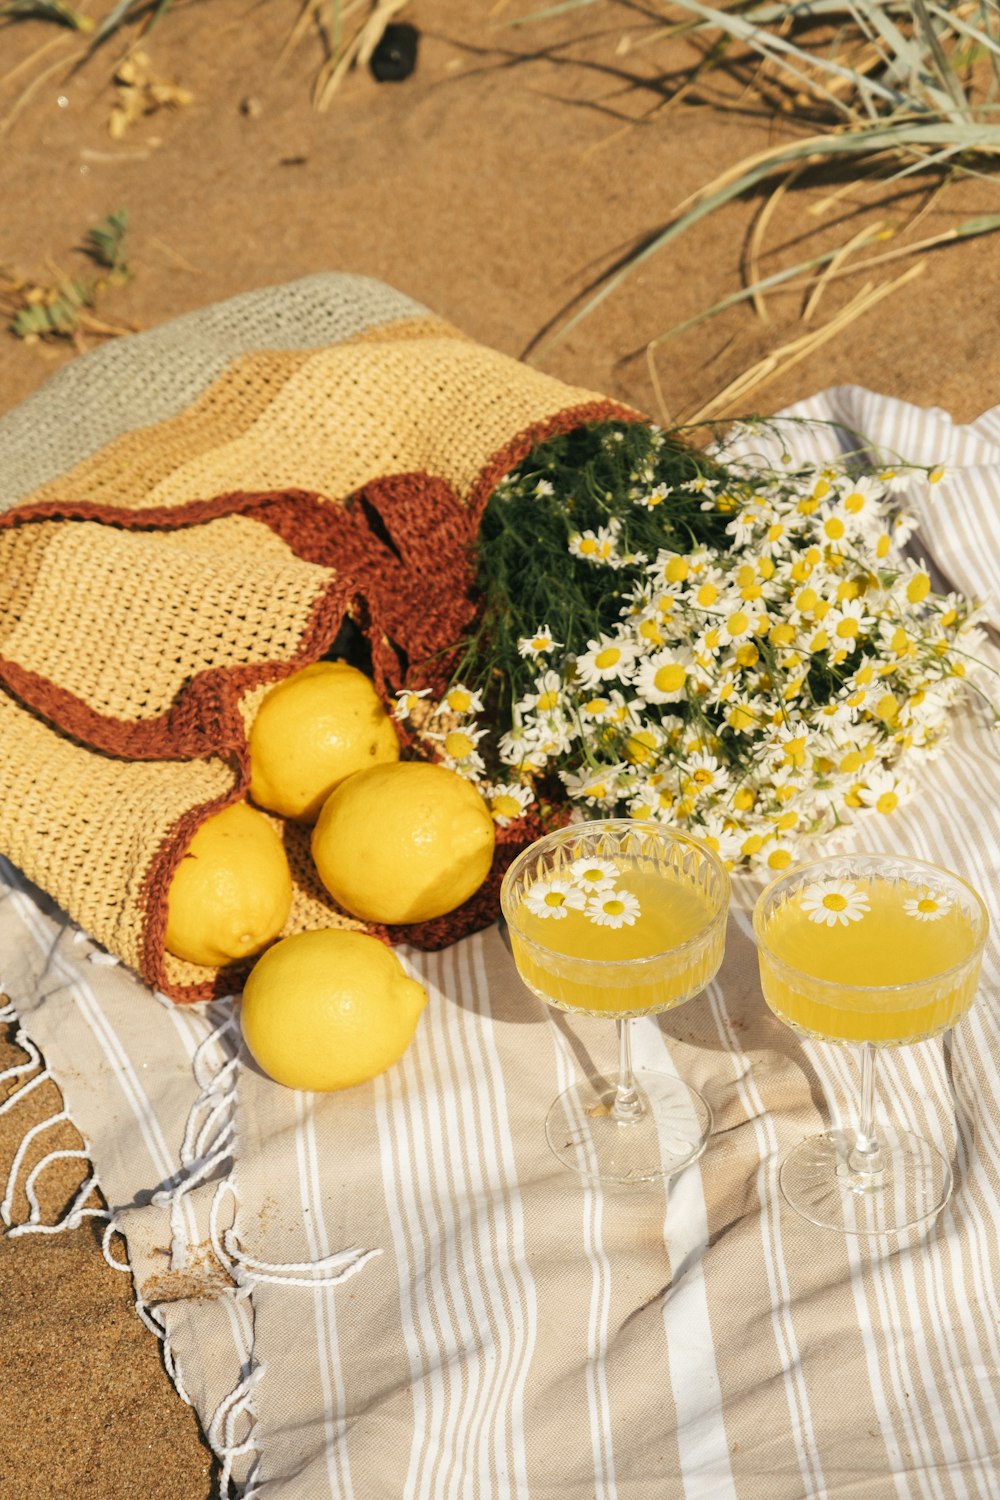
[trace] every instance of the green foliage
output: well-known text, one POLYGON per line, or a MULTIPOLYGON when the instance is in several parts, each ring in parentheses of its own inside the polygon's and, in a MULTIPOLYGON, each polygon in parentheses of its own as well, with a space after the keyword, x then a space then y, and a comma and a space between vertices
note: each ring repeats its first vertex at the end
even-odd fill
POLYGON ((124 259, 122 245, 128 225, 127 209, 122 208, 109 215, 87 232, 87 251, 98 264, 109 269, 113 281, 120 283, 130 279, 131 273, 124 259))
POLYGON ((107 288, 123 284, 131 279, 131 272, 124 258, 123 245, 128 220, 127 211, 123 208, 107 216, 88 231, 85 242, 86 253, 102 270, 100 274, 74 277, 59 275, 53 284, 30 283, 18 278, 5 278, 6 284, 0 286, 0 306, 9 314, 9 330, 16 336, 29 341, 57 338, 78 341, 85 332, 105 334, 125 331, 94 317, 92 311, 107 288))
POLYGON ((63 0, 4 0, 0 5, 0 20, 36 19, 51 22, 84 33, 93 31, 95 24, 94 19, 76 10, 63 0))

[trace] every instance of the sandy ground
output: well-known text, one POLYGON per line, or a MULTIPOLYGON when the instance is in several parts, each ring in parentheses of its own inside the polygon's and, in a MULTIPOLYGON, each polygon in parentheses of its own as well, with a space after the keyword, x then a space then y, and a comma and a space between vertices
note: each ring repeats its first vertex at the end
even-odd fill
MULTIPOLYGON (((288 47, 299 10, 287 1, 213 0, 172 9, 143 42, 152 75, 190 90, 191 103, 145 116, 116 141, 108 131, 121 38, 73 73, 74 35, 35 21, 0 28, 0 265, 41 281, 89 269, 80 246, 88 227, 123 206, 130 217, 125 249, 134 278, 102 299, 102 317, 142 328, 239 292, 328 269, 363 273, 391 283, 485 343, 640 407, 662 421, 687 421, 758 360, 824 325, 867 285, 886 285, 914 264, 920 273, 720 414, 773 410, 833 384, 856 383, 970 420, 1000 399, 1000 243, 988 235, 830 283, 810 323, 803 322, 804 292, 769 296, 763 319, 745 302, 658 346, 652 375, 647 345, 743 285, 749 236, 758 225, 761 275, 839 246, 865 226, 883 225, 886 250, 1000 208, 995 184, 971 178, 935 198, 929 180, 909 177, 890 195, 871 181, 843 176, 796 188, 768 206, 765 195, 728 205, 652 257, 561 342, 544 340, 621 257, 667 223, 675 206, 743 157, 802 132, 749 86, 750 72, 689 88, 693 50, 656 39, 655 7, 606 1, 548 21, 513 27, 531 4, 413 0, 402 16, 421 30, 418 67, 407 82, 378 84, 366 69, 350 74, 325 113, 309 103, 322 55, 312 31, 288 47)), ((157 1344, 133 1314, 129 1278, 107 1269, 91 1227, 71 1233, 0 1240, 0 1367, 6 1371, 0 1417, 0 1489, 19 1500, 208 1499, 214 1487, 211 1454, 164 1372, 157 1344)), ((30 347, 0 332, 0 413, 30 394, 74 348, 30 347)), ((5 1178, 24 1131, 58 1099, 50 1086, 0 1117, 0 1174, 5 1178)), ((73 1185, 76 1162, 49 1173, 45 1190, 53 1213, 73 1185)), ((0 1049, 0 1069, 20 1057, 9 1030, 0 1049)))

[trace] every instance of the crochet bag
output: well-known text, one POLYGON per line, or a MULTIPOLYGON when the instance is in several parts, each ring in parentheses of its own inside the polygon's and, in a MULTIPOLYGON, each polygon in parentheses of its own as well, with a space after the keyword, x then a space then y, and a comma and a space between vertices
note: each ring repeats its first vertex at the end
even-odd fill
MULTIPOLYGON (((587 391, 572 388, 473 342, 398 294, 362 277, 322 276, 224 303, 81 356, 0 424, 0 615, 0 850, 95 939, 173 1001, 203 1001, 238 989, 246 969, 207 969, 178 960, 163 949, 167 894, 176 865, 201 821, 247 792, 247 730, 263 694, 278 678, 332 651, 348 618, 367 638, 375 681, 385 695, 457 639, 475 614, 471 546, 481 511, 497 481, 541 439, 589 421, 637 414, 587 391)), ((359 923, 336 907, 313 874, 306 828, 274 818, 289 854, 296 894, 286 931, 359 923)), ((367 928, 386 940, 436 948, 495 919, 498 880, 512 853, 500 837, 493 875, 477 896, 451 916, 415 928, 367 928)))

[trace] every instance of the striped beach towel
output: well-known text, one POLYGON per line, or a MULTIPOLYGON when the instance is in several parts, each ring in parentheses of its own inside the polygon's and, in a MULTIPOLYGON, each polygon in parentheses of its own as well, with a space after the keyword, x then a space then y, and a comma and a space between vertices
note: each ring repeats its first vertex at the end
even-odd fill
MULTIPOLYGON (((947 751, 922 769, 918 796, 886 820, 860 820, 850 837, 857 848, 893 847, 959 870, 985 895, 993 920, 978 1004, 947 1037, 885 1055, 879 1108, 935 1142, 953 1162, 955 1195, 931 1227, 896 1237, 850 1238, 814 1228, 786 1208, 777 1188, 780 1157, 804 1134, 853 1120, 858 1084, 851 1052, 792 1036, 763 1004, 747 915, 755 889, 737 882, 723 968, 706 993, 675 1012, 635 1023, 638 1063, 678 1072, 708 1097, 716 1120, 706 1155, 665 1187, 602 1189, 562 1169, 546 1148, 542 1121, 550 1099, 577 1075, 611 1070, 615 1044, 609 1023, 550 1012, 525 991, 495 925, 438 951, 396 949, 430 995, 412 1048, 387 1075, 339 1095, 296 1094, 267 1081, 241 1049, 235 1005, 224 997, 179 1007, 116 961, 11 859, 0 864, 0 977, 26 1058, 6 1080, 11 1111, 43 1075, 55 1077, 93 1168, 66 1220, 104 1216, 106 1253, 133 1276, 138 1312, 159 1336, 177 1391, 194 1405, 220 1464, 220 1494, 255 1500, 867 1500, 993 1500, 1000 1492, 1000 1051, 1000 769, 989 717, 973 699, 956 712, 947 751)), ((117 381, 118 345, 86 357, 0 424, 0 468, 8 505, 111 453, 143 425, 176 419, 254 350, 287 350, 289 365, 373 320, 424 315, 371 282, 326 276, 233 302, 143 336, 144 380, 117 381)), ((804 402, 797 414, 834 419, 917 462, 949 465, 948 483, 921 509, 916 545, 946 587, 987 599, 1000 578, 1000 411, 961 429, 946 416, 847 387, 804 402)), ((0 1208, 13 1234, 43 1230, 32 1189, 47 1160, 44 1120, 18 1151, 0 1208)))

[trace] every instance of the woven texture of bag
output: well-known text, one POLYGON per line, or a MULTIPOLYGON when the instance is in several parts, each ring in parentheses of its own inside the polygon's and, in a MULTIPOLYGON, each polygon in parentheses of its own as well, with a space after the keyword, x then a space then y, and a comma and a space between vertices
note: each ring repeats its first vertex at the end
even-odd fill
MULTIPOLYGON (((0 425, 0 850, 106 948, 176 1002, 208 999, 237 989, 245 970, 200 968, 165 953, 166 895, 178 861, 204 818, 247 793, 247 731, 261 697, 276 680, 328 652, 348 614, 368 635, 377 685, 388 694, 414 665, 452 645, 474 614, 470 547, 483 506, 497 482, 538 440, 589 421, 638 415, 589 391, 569 387, 470 340, 396 292, 366 278, 326 275, 242 297, 102 348, 71 363, 0 425)), ((338 910, 318 882, 308 855, 308 829, 274 818, 289 853, 296 893, 286 931, 359 923, 338 910)), ((492 880, 457 914, 417 928, 367 928, 389 940, 436 948, 494 919, 498 878, 511 853, 500 843, 492 880)))

